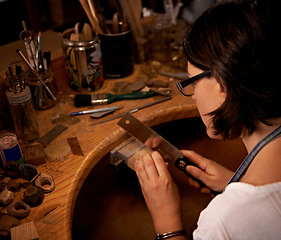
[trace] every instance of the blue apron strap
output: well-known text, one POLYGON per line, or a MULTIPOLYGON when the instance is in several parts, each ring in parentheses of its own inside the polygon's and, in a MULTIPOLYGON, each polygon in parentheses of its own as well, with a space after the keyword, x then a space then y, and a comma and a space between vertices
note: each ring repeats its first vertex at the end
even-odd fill
POLYGON ((239 167, 230 180, 227 185, 233 182, 237 182, 243 175, 255 157, 260 150, 269 143, 277 138, 281 136, 281 126, 280 126, 260 141, 251 151, 239 167))

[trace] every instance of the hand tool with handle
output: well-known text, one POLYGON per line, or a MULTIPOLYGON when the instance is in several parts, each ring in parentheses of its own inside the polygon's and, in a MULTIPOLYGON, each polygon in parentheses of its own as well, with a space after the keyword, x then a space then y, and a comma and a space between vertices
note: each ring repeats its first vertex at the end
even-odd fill
POLYGON ((116 101, 125 100, 131 100, 148 98, 157 95, 157 93, 153 92, 133 92, 135 93, 121 94, 94 94, 78 94, 75 96, 74 103, 76 107, 89 106, 103 104, 109 104, 116 101))
POLYGON ((129 113, 127 113, 119 120, 118 125, 124 129, 133 136, 141 142, 147 147, 160 153, 164 159, 175 164, 175 166, 190 176, 185 169, 187 165, 194 165, 174 146, 165 139, 158 134, 153 130, 133 116, 129 113))

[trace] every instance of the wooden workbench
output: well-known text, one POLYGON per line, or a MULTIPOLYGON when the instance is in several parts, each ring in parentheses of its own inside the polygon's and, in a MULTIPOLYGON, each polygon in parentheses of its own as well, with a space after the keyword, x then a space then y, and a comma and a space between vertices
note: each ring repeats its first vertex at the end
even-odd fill
MULTIPOLYGON (((56 187, 54 191, 45 195, 44 202, 39 206, 32 209, 31 214, 21 222, 34 221, 40 240, 47 239, 71 239, 72 221, 73 210, 77 196, 82 185, 89 173, 98 162, 109 152, 116 146, 128 137, 124 130, 117 125, 118 119, 109 122, 94 126, 88 126, 98 120, 91 119, 88 115, 77 116, 81 121, 74 125, 62 124, 69 128, 53 141, 65 140, 70 137, 77 137, 82 149, 85 157, 72 155, 63 162, 47 163, 38 167, 38 172, 46 172, 54 177, 56 187)), ((162 123, 185 118, 196 117, 198 114, 196 106, 192 99, 184 97, 176 90, 175 84, 178 80, 172 80, 169 85, 173 88, 172 95, 172 99, 134 113, 134 116, 152 126, 162 123)), ((68 114, 73 111, 88 110, 89 107, 76 109, 73 104, 73 98, 75 94, 68 86, 68 81, 65 74, 64 65, 64 60, 60 58, 52 61, 52 68, 57 80, 57 85, 60 91, 58 103, 52 108, 48 110, 37 111, 40 135, 41 137, 56 125, 52 123, 52 119, 59 114, 68 114)), ((133 75, 123 79, 113 80, 105 80, 103 87, 93 93, 101 93, 110 92, 114 84, 119 81, 134 81, 140 72, 140 66, 136 65, 133 75)), ((149 99, 116 102, 111 104, 113 106, 123 106, 125 107, 116 113, 125 111, 153 101, 161 97, 157 96, 149 99)), ((170 81, 165 77, 158 77, 166 81, 170 81)))

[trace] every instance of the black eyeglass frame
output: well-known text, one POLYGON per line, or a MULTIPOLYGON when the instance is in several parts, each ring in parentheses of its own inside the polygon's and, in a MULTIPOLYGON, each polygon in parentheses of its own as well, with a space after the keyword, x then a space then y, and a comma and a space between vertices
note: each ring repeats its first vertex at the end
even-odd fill
POLYGON ((178 82, 176 85, 180 92, 185 96, 191 96, 194 94, 187 94, 182 90, 186 87, 198 80, 202 78, 211 74, 211 71, 209 70, 207 70, 199 74, 185 80, 178 82))

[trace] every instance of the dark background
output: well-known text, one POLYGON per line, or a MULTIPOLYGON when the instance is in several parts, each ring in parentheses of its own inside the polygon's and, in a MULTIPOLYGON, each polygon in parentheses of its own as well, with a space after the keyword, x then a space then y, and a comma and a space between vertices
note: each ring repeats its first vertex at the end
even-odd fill
MULTIPOLYGON (((87 21, 87 17, 82 8, 79 0, 0 0, 0 45, 2 45, 14 41, 19 40, 19 33, 23 30, 22 21, 23 19, 25 21, 28 29, 36 33, 50 29, 60 32, 69 27, 73 27, 76 22, 81 21, 87 21)), ((114 0, 94 0, 96 8, 104 14, 107 19, 111 19, 115 10, 114 0)), ((143 6, 152 9, 156 12, 163 12, 163 0, 142 0, 143 6)), ((188 5, 192 0, 183 0, 184 5, 188 5)), ((174 0, 174 4, 178 1, 174 0)))

